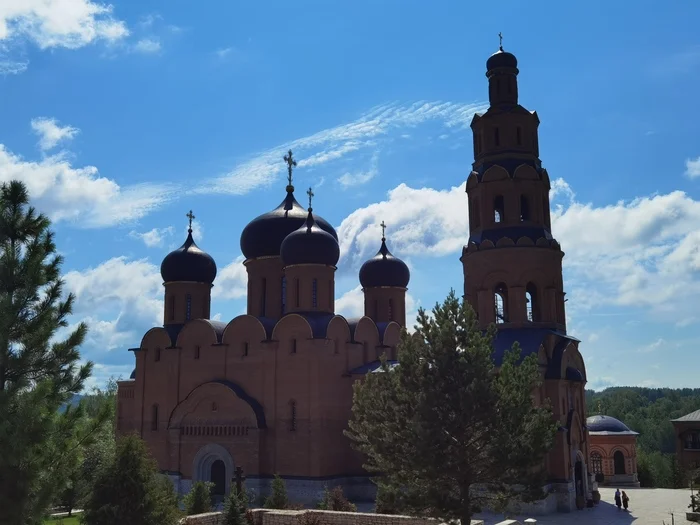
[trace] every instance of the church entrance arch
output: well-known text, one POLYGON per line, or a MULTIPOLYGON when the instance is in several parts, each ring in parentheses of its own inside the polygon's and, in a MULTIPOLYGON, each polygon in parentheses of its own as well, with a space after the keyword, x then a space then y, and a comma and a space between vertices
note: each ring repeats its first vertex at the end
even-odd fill
POLYGON ((234 464, 231 456, 227 449, 220 445, 215 443, 209 443, 201 448, 197 453, 193 461, 193 481, 202 481, 215 483, 212 489, 212 496, 223 496, 229 493, 230 487, 230 481, 234 474, 234 464))
POLYGON ((618 449, 613 455, 614 465, 614 471, 615 475, 625 475, 625 458, 623 453, 618 449))

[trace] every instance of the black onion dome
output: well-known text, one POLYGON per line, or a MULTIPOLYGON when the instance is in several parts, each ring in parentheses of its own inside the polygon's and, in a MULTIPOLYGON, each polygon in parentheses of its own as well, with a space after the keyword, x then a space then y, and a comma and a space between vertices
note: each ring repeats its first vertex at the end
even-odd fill
POLYGON ((199 248, 194 241, 190 230, 187 238, 184 244, 179 248, 173 251, 166 256, 162 262, 161 267, 161 275, 164 282, 183 281, 199 282, 212 284, 217 274, 217 268, 214 259, 208 254, 199 248))
POLYGON ((623 433, 632 432, 624 423, 617 419, 609 416, 601 415, 595 415, 587 418, 586 422, 589 432, 600 432, 623 433))
POLYGON ((375 256, 364 263, 361 268, 359 274, 360 282, 363 288, 378 287, 382 286, 391 287, 399 287, 406 288, 410 279, 410 272, 408 267, 403 261, 398 258, 394 257, 388 249, 384 237, 380 249, 375 256))
MULTIPOLYGON (((306 222, 307 212, 295 199, 293 193, 293 187, 289 186, 287 190, 287 195, 283 202, 275 209, 256 218, 245 227, 241 235, 240 244, 243 255, 248 259, 267 256, 279 256, 282 243, 287 236, 298 229, 306 222)), ((314 218, 318 227, 327 232, 337 241, 338 237, 334 229, 326 220, 318 216, 314 218)))
POLYGON ((488 58, 486 65, 488 71, 498 68, 517 68, 517 60, 515 56, 511 53, 507 52, 500 48, 499 50, 488 58))
POLYGON ((338 261, 340 253, 337 238, 319 226, 314 217, 310 207, 304 224, 298 229, 287 236, 281 244, 280 253, 284 265, 305 264, 320 264, 334 267, 338 261))

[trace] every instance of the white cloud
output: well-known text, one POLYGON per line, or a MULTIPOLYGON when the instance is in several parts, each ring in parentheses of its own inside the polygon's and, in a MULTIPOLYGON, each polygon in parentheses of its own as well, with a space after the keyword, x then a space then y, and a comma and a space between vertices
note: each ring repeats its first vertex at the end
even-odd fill
POLYGON ((41 49, 60 47, 72 49, 79 48, 98 40, 113 42, 126 37, 129 33, 125 23, 113 17, 113 7, 88 0, 3 0, 0 4, 0 41, 14 41, 28 38, 41 49))
POLYGON ((228 47, 224 48, 218 49, 214 53, 221 59, 223 59, 227 57, 233 51, 233 47, 228 47))
POLYGON ((226 266, 218 270, 217 276, 212 291, 212 297, 219 299, 238 299, 246 296, 247 290, 247 272, 245 266, 243 265, 244 257, 240 256, 226 266))
POLYGON ((70 271, 64 275, 67 291, 75 294, 74 316, 86 321, 90 329, 86 345, 88 349, 97 352, 123 347, 128 345, 137 346, 146 330, 154 326, 161 325, 163 316, 162 281, 158 268, 144 259, 138 260, 130 260, 125 257, 117 257, 108 260, 98 266, 81 271, 70 271))
POLYGON ((0 75, 7 76, 5 75, 19 74, 23 73, 27 69, 29 65, 29 61, 25 60, 15 60, 0 56, 0 75))
POLYGON ((685 175, 692 179, 700 177, 700 156, 695 159, 686 159, 686 168, 685 175))
POLYGON ((257 188, 271 185, 285 169, 282 159, 287 150, 292 149, 299 160, 298 168, 318 166, 343 157, 350 153, 365 148, 377 146, 378 142, 399 130, 418 126, 429 121, 441 121, 447 129, 462 130, 468 129, 469 123, 474 113, 485 109, 484 104, 464 104, 444 102, 420 102, 410 105, 389 104, 376 107, 355 121, 324 130, 303 138, 279 145, 256 155, 252 158, 241 163, 227 174, 204 182, 196 192, 203 193, 226 193, 236 195, 243 195, 257 188))
POLYGON ((372 159, 370 168, 366 171, 362 171, 353 173, 347 172, 336 180, 346 189, 355 186, 363 185, 373 179, 378 173, 378 154, 376 151, 372 159))
POLYGON ((174 231, 173 227, 168 227, 164 228, 154 228, 146 232, 140 233, 141 232, 132 231, 129 233, 130 237, 142 240, 147 247, 159 247, 163 246, 165 239, 171 237, 174 231))
POLYGON ((69 126, 60 126, 57 120, 53 118, 40 117, 31 120, 31 126, 34 131, 40 138, 39 145, 41 149, 45 151, 54 148, 59 142, 71 140, 79 133, 80 129, 69 126))
POLYGON ((140 39, 134 46, 134 50, 141 53, 146 54, 151 54, 158 53, 161 49, 161 45, 160 40, 156 38, 151 37, 140 39))
POLYGON ((103 227, 131 221, 142 217, 174 197, 176 188, 169 185, 140 184, 123 187, 113 180, 100 176, 97 168, 93 166, 74 167, 65 154, 61 153, 45 157, 39 161, 26 160, 8 150, 4 145, 0 144, 0 183, 15 179, 23 181, 27 186, 33 201, 55 221, 70 220, 84 227, 103 227))

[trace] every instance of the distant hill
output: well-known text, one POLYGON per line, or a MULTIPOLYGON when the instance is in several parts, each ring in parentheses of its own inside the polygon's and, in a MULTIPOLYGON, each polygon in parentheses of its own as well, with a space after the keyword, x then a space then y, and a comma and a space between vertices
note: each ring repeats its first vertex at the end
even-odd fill
POLYGON ((599 392, 586 391, 586 403, 589 416, 601 413, 618 419, 626 424, 630 429, 639 433, 638 446, 648 452, 675 453, 675 435, 670 420, 700 409, 700 389, 685 389, 626 387, 611 387, 599 392))
POLYGON ((74 395, 72 399, 66 404, 62 406, 59 410, 60 412, 64 412, 66 410, 67 406, 77 406, 80 402, 85 396, 81 394, 76 394, 78 395, 74 395))

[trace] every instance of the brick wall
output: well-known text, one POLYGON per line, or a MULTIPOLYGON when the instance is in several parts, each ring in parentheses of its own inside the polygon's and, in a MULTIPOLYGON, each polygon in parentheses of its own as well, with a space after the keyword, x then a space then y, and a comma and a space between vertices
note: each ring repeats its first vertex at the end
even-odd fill
MULTIPOLYGON (((364 513, 357 513, 314 510, 281 510, 253 509, 252 513, 255 525, 438 525, 436 520, 405 516, 364 513)), ((180 525, 224 525, 222 514, 216 512, 198 515, 189 516, 180 521, 180 525)), ((472 520, 472 525, 483 525, 483 521, 477 520, 472 520)))

